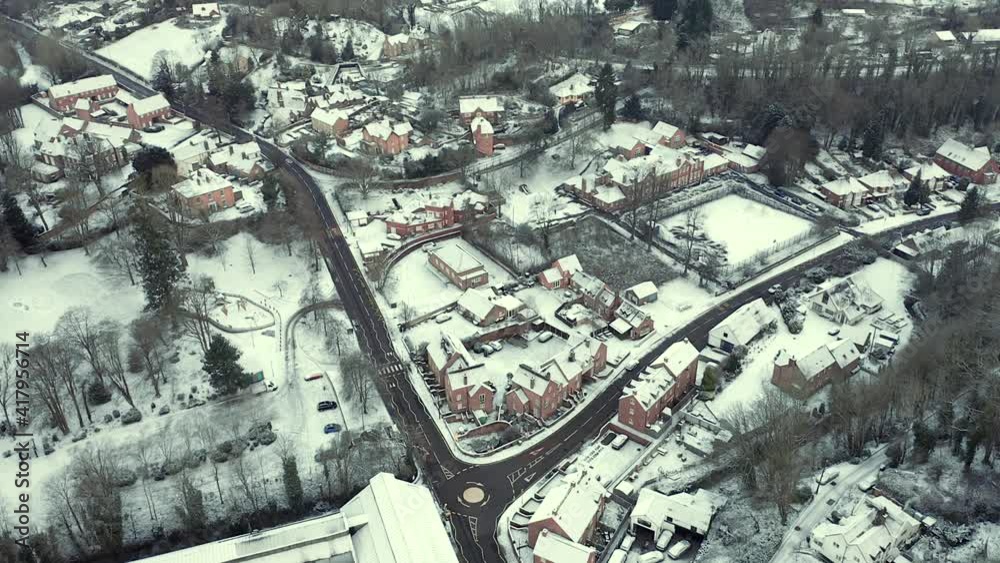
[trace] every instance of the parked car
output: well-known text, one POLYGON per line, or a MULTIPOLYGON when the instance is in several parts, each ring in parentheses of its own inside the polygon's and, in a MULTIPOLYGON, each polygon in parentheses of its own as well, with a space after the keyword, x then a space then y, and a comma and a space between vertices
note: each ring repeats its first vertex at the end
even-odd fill
POLYGON ((503 343, 500 341, 494 341, 490 343, 489 342, 489 347, 495 352, 500 352, 503 348, 503 343))
POLYGON ((448 321, 452 318, 450 314, 444 313, 441 314, 435 317, 435 322, 438 324, 442 324, 448 321))
POLYGON ((657 550, 661 551, 665 551, 671 540, 674 534, 669 530, 665 530, 661 531, 660 535, 655 545, 657 550))
POLYGON ((677 559, 681 557, 689 550, 691 546, 690 542, 686 540, 682 540, 674 545, 667 551, 667 555, 672 559, 677 559))
POLYGON ((332 410, 337 408, 337 403, 334 401, 325 400, 318 403, 318 411, 322 412, 323 411, 332 410))
POLYGON ((663 561, 663 553, 656 551, 652 551, 642 555, 638 560, 639 563, 657 563, 663 561))
POLYGON ((340 432, 343 428, 338 424, 334 423, 330 423, 324 426, 324 434, 330 434, 340 432))
POLYGON ((630 550, 635 541, 635 536, 630 534, 626 534, 618 548, 627 552, 630 550))
POLYGON ((543 343, 548 341, 552 339, 554 337, 553 333, 552 333, 548 331, 543 331, 538 337, 538 341, 543 343))
POLYGON ((639 363, 637 359, 635 359, 631 361, 626 365, 626 371, 631 371, 635 369, 638 365, 638 363, 639 363))
POLYGON ((313 381, 318 380, 323 378, 325 376, 321 373, 317 372, 306 376, 304 378, 305 381, 313 381))
POLYGON ((616 450, 620 450, 627 444, 628 440, 628 436, 624 434, 619 434, 611 443, 611 447, 616 450))

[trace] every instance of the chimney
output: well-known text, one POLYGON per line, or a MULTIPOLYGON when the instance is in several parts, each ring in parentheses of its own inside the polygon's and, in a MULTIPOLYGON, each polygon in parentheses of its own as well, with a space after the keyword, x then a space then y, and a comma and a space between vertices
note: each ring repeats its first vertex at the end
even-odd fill
POLYGON ((535 388, 535 377, 532 377, 530 380, 530 388, 533 389, 535 388))
POLYGON ((229 151, 230 155, 234 154, 234 149, 232 145, 229 146, 229 151))
POLYGON ((468 378, 467 374, 463 374, 463 386, 468 386, 468 378))
POLYGON ((205 150, 209 150, 209 144, 208 140, 205 140, 203 143, 204 148, 205 150))

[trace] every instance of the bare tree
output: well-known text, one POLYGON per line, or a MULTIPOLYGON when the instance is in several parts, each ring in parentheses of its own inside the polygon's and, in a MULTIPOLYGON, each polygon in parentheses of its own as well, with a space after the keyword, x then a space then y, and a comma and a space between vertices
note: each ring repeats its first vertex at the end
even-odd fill
MULTIPOLYGON (((373 375, 375 370, 367 356, 358 351, 353 351, 341 357, 340 364, 341 373, 347 388, 347 395, 349 399, 356 400, 361 406, 364 414, 368 414, 369 401, 376 391, 373 375)), ((365 419, 362 417, 363 425, 365 419)))
POLYGON ((85 410, 88 421, 92 422, 92 417, 83 387, 84 380, 80 375, 78 369, 82 358, 69 342, 57 337, 49 337, 40 344, 39 364, 44 366, 43 370, 53 374, 61 383, 66 393, 72 402, 77 415, 80 427, 85 426, 82 414, 85 410), (82 412, 80 407, 82 402, 84 408, 82 412))
POLYGON ((49 230, 49 226, 44 216, 42 207, 43 197, 39 191, 38 185, 31 174, 31 168, 35 164, 31 149, 20 144, 13 132, 10 132, 0 136, 0 161, 3 165, 6 184, 13 189, 18 189, 27 196, 29 202, 45 229, 49 230))
POLYGON ((245 245, 246 255, 253 274, 255 275, 256 271, 255 266, 255 255, 254 240, 252 236, 248 235, 245 238, 245 245))
POLYGON ((123 354, 122 331, 121 325, 115 321, 103 320, 98 327, 98 335, 96 353, 108 379, 130 406, 135 406, 127 378, 128 373, 126 360, 123 354))
POLYGON ((58 374, 45 359, 48 336, 39 334, 39 344, 34 353, 38 358, 33 378, 38 383, 37 390, 48 411, 53 423, 65 434, 69 434, 69 426, 62 399, 61 382, 58 374))
POLYGON ((348 172, 349 182, 349 187, 356 189, 363 199, 367 199, 373 189, 377 188, 379 181, 379 173, 377 169, 366 162, 362 161, 352 162, 348 172))
POLYGON ((679 235, 681 239, 681 261, 684 266, 683 274, 687 274, 698 254, 699 245, 698 244, 703 221, 703 213, 699 208, 695 207, 686 212, 684 218, 685 222, 682 231, 679 235))
POLYGON ((130 326, 130 333, 132 341, 132 352, 140 357, 146 369, 148 377, 154 388, 155 397, 160 398, 160 382, 163 377, 163 361, 160 351, 160 340, 162 328, 157 319, 150 317, 144 317, 134 321, 130 326))
POLYGON ((5 433, 13 436, 15 429, 9 413, 9 408, 13 408, 12 401, 16 394, 16 377, 15 350, 13 345, 7 341, 0 344, 0 408, 3 412, 5 427, 5 433))
POLYGON ((60 318, 56 326, 57 333, 77 347, 84 355, 98 381, 104 383, 105 370, 98 352, 98 345, 100 337, 99 322, 94 318, 90 309, 86 307, 73 307, 65 312, 60 318))
POLYGON ((209 276, 197 276, 189 287, 182 289, 180 293, 180 305, 182 310, 180 321, 186 332, 195 338, 203 352, 208 352, 211 336, 211 326, 209 319, 216 295, 214 282, 209 276))
POLYGON ((220 504, 224 504, 225 502, 222 490, 219 469, 219 464, 216 457, 212 453, 216 448, 219 442, 219 437, 218 426, 206 416, 202 415, 196 423, 196 432, 202 448, 209 452, 209 459, 212 464, 213 474, 213 478, 215 483, 220 504))
POLYGON ((136 274, 138 270, 139 253, 135 239, 130 232, 123 233, 119 231, 119 237, 104 237, 97 245, 97 256, 100 263, 112 269, 118 273, 126 275, 129 279, 131 285, 136 285, 136 274))

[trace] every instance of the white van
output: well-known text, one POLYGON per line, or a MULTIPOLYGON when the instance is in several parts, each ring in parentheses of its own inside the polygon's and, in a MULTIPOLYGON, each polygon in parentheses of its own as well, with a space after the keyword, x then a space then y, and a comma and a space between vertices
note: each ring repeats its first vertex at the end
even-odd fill
POLYGON ((652 551, 642 555, 638 560, 638 563, 658 563, 662 561, 664 557, 662 552, 657 551, 652 551))
POLYGON ((627 533, 624 537, 618 549, 627 553, 632 547, 635 541, 635 536, 627 533))
POLYGON ((627 553, 621 549, 616 549, 609 558, 608 563, 625 563, 627 557, 627 553))
POLYGON ((670 558, 675 560, 683 556, 689 549, 691 545, 689 541, 685 540, 682 540, 670 548, 667 552, 667 554, 670 558))
POLYGON ((624 434, 619 434, 611 443, 611 447, 616 450, 620 450, 627 444, 628 440, 628 436, 624 434))

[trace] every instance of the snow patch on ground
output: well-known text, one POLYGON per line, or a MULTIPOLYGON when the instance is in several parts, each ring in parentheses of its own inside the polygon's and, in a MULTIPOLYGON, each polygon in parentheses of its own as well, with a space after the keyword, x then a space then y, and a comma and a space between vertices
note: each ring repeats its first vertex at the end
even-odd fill
POLYGON ((207 50, 220 39, 225 20, 221 18, 207 27, 179 27, 180 17, 141 29, 120 40, 102 47, 96 53, 114 61, 126 68, 147 79, 151 79, 153 62, 158 53, 164 51, 168 54, 170 62, 194 66, 203 61, 207 50))

